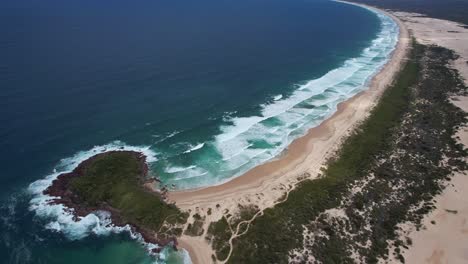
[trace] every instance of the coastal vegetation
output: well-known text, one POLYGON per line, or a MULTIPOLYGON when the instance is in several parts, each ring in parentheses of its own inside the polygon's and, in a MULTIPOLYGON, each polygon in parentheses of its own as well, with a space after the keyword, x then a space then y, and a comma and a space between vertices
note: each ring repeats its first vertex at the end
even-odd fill
POLYGON ((382 8, 394 10, 398 10, 417 13, 426 15, 430 17, 454 21, 465 24, 468 24, 468 1, 452 0, 446 0, 442 1, 438 0, 351 0, 351 2, 366 4, 382 8))
POLYGON ((77 215, 82 216, 97 210, 105 210, 111 212, 114 224, 119 225, 129 224, 142 234, 145 239, 151 241, 151 236, 157 236, 159 240, 166 240, 182 233, 181 225, 185 223, 188 214, 183 213, 174 205, 166 203, 159 194, 148 190, 143 187, 147 171, 147 167, 144 156, 140 153, 129 151, 113 151, 96 155, 81 163, 73 172, 60 175, 45 192, 59 198, 55 201, 64 204, 68 207, 73 208, 77 215))
POLYGON ((213 222, 209 225, 208 232, 206 238, 209 241, 216 252, 216 258, 219 260, 224 260, 228 256, 229 250, 229 245, 228 241, 232 235, 232 232, 226 217, 222 217, 219 221, 213 222))
MULTIPOLYGON (((467 154, 463 147, 454 137, 457 129, 466 123, 467 115, 450 102, 450 96, 467 93, 466 88, 456 72, 447 65, 456 58, 452 51, 440 47, 420 45, 414 42, 408 59, 403 66, 394 83, 385 91, 380 100, 367 119, 360 124, 343 143, 339 151, 331 158, 319 178, 302 181, 273 207, 262 211, 255 205, 240 205, 237 212, 225 212, 221 219, 208 225, 205 238, 214 249, 213 259, 230 263, 304 263, 312 259, 323 263, 353 263, 357 259, 366 263, 377 263, 380 258, 392 257, 404 263, 401 249, 411 245, 411 239, 399 236, 399 223, 414 222, 419 228, 422 217, 434 208, 433 197, 441 191, 453 172, 465 170, 467 166, 463 159, 467 154)), ((203 236, 206 217, 194 213, 188 222, 189 213, 181 212, 175 205, 166 203, 162 194, 145 188, 147 169, 145 158, 141 153, 129 151, 112 151, 96 155, 83 162, 73 171, 59 176, 44 193, 57 197, 54 201, 74 209, 76 216, 82 216, 98 210, 110 211, 114 225, 122 226, 128 224, 142 235, 145 241, 165 245, 175 241, 179 235, 203 236)))
MULTIPOLYGON (((460 230, 451 219, 465 218, 462 199, 467 152, 457 136, 465 140, 467 115, 451 103, 468 91, 452 66, 463 69, 468 63, 463 47, 468 26, 424 17, 428 16, 468 23, 468 0, 350 0, 388 9, 422 13, 418 14, 387 12, 328 1, 206 1, 187 6, 170 1, 160 4, 153 1, 107 5, 58 4, 46 1, 30 9, 14 0, 3 6, 5 55, 1 94, 5 99, 2 135, 3 185, 0 219, 2 263, 117 263, 187 262, 188 252, 194 263, 364 263, 396 262, 419 263, 405 258, 419 253, 422 263, 434 237, 451 252, 463 252, 463 244, 457 240, 460 230), (404 58, 408 30, 423 43, 436 43, 453 48, 464 58, 456 61, 453 51, 434 46, 413 45, 411 54, 404 58), (377 86, 350 100, 364 81, 372 80, 377 86), (290 145, 306 128, 324 122, 290 145), (159 179, 148 175, 147 157, 159 179), (35 48, 31 48, 24 36, 35 37, 35 48), (377 100, 387 83, 395 80, 391 87, 377 100), (234 174, 242 176, 225 184, 234 174), (272 153, 280 153, 268 165, 272 153), (371 75, 385 67, 375 79, 371 75), (131 234, 114 232, 131 229, 131 234), (414 243, 414 251, 405 251, 414 243), (396 69, 402 70, 394 80, 396 69), (186 251, 176 252, 182 246, 186 251)), ((455 105, 468 106, 467 96, 455 105)))
POLYGON ((233 237, 248 231, 249 224, 251 221, 259 211, 258 206, 254 205, 244 205, 238 204, 238 210, 234 215, 228 214, 224 215, 221 220, 215 222, 211 222, 209 226, 207 234, 206 239, 212 246, 215 250, 217 256, 213 256, 214 259, 225 260, 229 256, 230 246, 230 242, 229 240, 233 237))
POLYGON ((204 232, 203 226, 205 219, 205 217, 202 217, 198 214, 194 214, 193 217, 193 223, 189 223, 184 233, 185 234, 191 236, 199 236, 203 234, 204 232))
POLYGON ((319 178, 299 183, 286 200, 264 211, 251 223, 247 232, 233 240, 232 253, 226 256, 230 249, 226 241, 231 234, 228 220, 224 218, 210 225, 209 234, 218 259, 228 258, 228 263, 286 263, 291 262, 304 263, 312 259, 324 263, 353 263, 356 257, 366 263, 376 263, 380 257, 387 258, 391 254, 400 261, 404 262, 400 248, 411 244, 411 240, 398 238, 398 224, 408 221, 418 224, 424 214, 433 209, 432 197, 441 191, 453 172, 467 169, 464 159, 466 152, 454 138, 457 129, 466 123, 466 114, 449 101, 450 96, 466 93, 466 88, 455 70, 447 66, 456 57, 452 51, 442 48, 414 43, 411 53, 393 85, 388 88, 368 118, 345 141, 335 157, 330 160, 327 167, 319 178))

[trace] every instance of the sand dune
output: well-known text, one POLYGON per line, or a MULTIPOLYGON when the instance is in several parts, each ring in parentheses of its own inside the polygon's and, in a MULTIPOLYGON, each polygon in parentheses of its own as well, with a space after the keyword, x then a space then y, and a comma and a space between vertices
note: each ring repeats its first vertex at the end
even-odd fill
MULTIPOLYGON (((397 21, 400 27, 400 34, 398 44, 390 60, 369 84, 369 88, 347 101, 340 104, 336 113, 317 127, 310 129, 306 135, 294 141, 283 155, 274 160, 258 166, 241 176, 221 185, 194 190, 171 192, 168 197, 170 201, 174 202, 181 208, 206 217, 204 228, 205 232, 210 222, 219 220, 224 213, 238 211, 238 205, 254 204, 259 206, 260 210, 273 206, 287 191, 293 189, 297 182, 309 178, 316 178, 319 174, 326 161, 334 152, 349 133, 359 122, 365 119, 387 86, 392 83, 402 64, 407 53, 408 45, 410 41, 408 33, 404 25, 394 16, 386 13, 397 21), (211 208, 212 212, 209 216, 207 212, 211 208)), ((184 236, 180 239, 181 246, 188 250, 194 263, 201 263, 209 259, 213 252, 207 242, 203 239, 197 241, 196 245, 192 245, 194 239, 184 236)))
MULTIPOLYGON (((412 247, 403 254, 407 263, 430 263, 434 264, 443 263, 455 264, 460 263, 468 263, 468 176, 461 173, 456 173, 441 195, 436 197, 436 209, 427 215, 423 221, 424 230, 418 231, 411 225, 402 225, 405 230, 404 235, 410 237, 413 242, 412 247)), ((468 86, 468 29, 455 22, 430 18, 417 14, 401 12, 393 13, 401 20, 420 43, 438 45, 453 50, 460 56, 453 65, 465 79, 465 82, 468 86)), ((467 113, 468 109, 468 97, 455 97, 452 102, 467 113)), ((459 130, 457 134, 461 143, 468 147, 468 127, 459 130)))

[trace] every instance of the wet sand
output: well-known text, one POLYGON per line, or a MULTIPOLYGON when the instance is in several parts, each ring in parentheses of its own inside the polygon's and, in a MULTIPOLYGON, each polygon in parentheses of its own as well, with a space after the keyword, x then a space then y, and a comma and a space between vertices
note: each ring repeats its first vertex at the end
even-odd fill
MULTIPOLYGON (((399 71, 406 57, 410 40, 408 32, 403 24, 394 16, 384 11, 378 10, 394 18, 400 27, 400 34, 397 46, 388 62, 372 80, 367 89, 348 100, 339 104, 337 112, 318 126, 309 130, 306 135, 292 142, 284 154, 276 159, 256 167, 246 173, 223 184, 200 189, 170 192, 168 195, 168 199, 184 210, 190 210, 191 214, 197 213, 206 217, 204 228, 206 232, 210 222, 219 220, 227 212, 237 212, 238 205, 255 204, 262 210, 272 206, 289 190, 293 189, 296 184, 305 179, 312 179, 319 176, 321 168, 325 166, 327 159, 331 157, 354 127, 366 118, 384 91, 392 82, 399 71), (213 210, 211 214, 206 214, 209 209, 213 210)), ((212 252, 210 245, 202 238, 194 249, 193 238, 183 236, 179 239, 180 245, 188 251, 194 264, 201 263, 200 261, 210 259, 212 252)))

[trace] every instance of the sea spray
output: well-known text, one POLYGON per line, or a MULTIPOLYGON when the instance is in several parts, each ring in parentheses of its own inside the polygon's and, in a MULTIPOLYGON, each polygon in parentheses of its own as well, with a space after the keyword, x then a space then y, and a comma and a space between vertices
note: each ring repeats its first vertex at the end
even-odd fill
MULTIPOLYGON (((276 156, 273 150, 283 151, 290 139, 301 135, 301 122, 306 122, 305 127, 319 124, 325 112, 335 110, 325 102, 334 96, 348 97, 337 87, 331 87, 294 107, 294 119, 272 116, 238 137, 240 141, 255 133, 263 135, 223 157, 216 140, 238 118, 263 115, 258 112, 268 105, 287 100, 293 90, 305 89, 306 80, 315 79, 317 74, 336 67, 347 58, 354 56, 377 31, 376 18, 362 12, 342 12, 349 10, 329 7, 329 1, 279 1, 280 5, 262 3, 252 6, 255 1, 233 2, 236 7, 248 3, 248 8, 239 8, 243 15, 248 9, 252 19, 236 24, 222 13, 226 9, 230 15, 234 11, 218 1, 196 4, 200 12, 186 12, 186 20, 197 21, 189 15, 204 16, 214 12, 221 20, 205 24, 198 37, 178 42, 166 41, 167 46, 181 50, 168 49, 160 56, 157 46, 170 38, 160 38, 160 34, 148 34, 148 27, 141 27, 141 21, 152 21, 154 25, 166 25, 152 18, 175 16, 155 16, 151 10, 171 10, 143 4, 133 7, 138 19, 128 19, 118 37, 120 41, 110 49, 102 40, 100 32, 110 32, 105 24, 114 29, 115 23, 95 23, 119 18, 120 10, 114 6, 96 14, 96 21, 87 14, 69 6, 45 1, 35 17, 18 7, 18 20, 12 19, 5 29, 10 43, 4 47, 8 67, 2 96, 12 99, 5 103, 3 139, 4 193, 9 196, 8 190, 21 188, 24 184, 45 176, 44 171, 68 149, 87 149, 86 145, 107 142, 115 138, 150 146, 160 159, 151 163, 150 169, 163 177, 164 183, 175 182, 179 188, 188 188, 222 182, 276 156), (30 50, 18 33, 26 31, 32 35, 41 34, 39 49, 30 50), (209 37, 220 28, 227 40, 232 36, 236 44, 232 50, 209 37), (62 32, 70 35, 49 41, 48 34, 41 33, 62 32), (19 58, 27 54, 28 67, 16 67, 19 58), (23 28, 25 21, 33 22, 43 15, 50 18, 23 28), (270 34, 247 34, 266 27, 272 29, 270 34), (238 30, 225 30, 226 23, 242 27, 238 30), (256 46, 268 53, 259 59, 256 46), (317 38, 316 30, 324 33, 335 31, 337 35, 325 34, 317 38), (240 71, 232 67, 245 62, 246 67, 240 71), (43 73, 59 71, 55 79, 43 73), (347 41, 339 41, 340 33, 347 34, 347 41), (198 121, 184 123, 187 115, 198 121), (280 41, 264 42, 269 36, 280 41), (269 13, 279 19, 265 19, 269 13), (201 143, 205 144, 202 148, 190 150, 201 143), (314 14, 315 10, 328 10, 327 14, 320 12, 314 14), (296 12, 283 12, 285 7, 296 12), (277 28, 283 29, 284 34, 278 34, 277 28), (344 45, 326 45, 335 43, 347 43, 344 45), (285 52, 276 52, 279 48, 285 48, 285 52), (190 170, 171 170, 190 167, 190 170), (301 118, 314 108, 313 113, 301 118), (285 125, 291 132, 285 134, 285 125), (249 31, 242 31, 245 24, 249 31), (278 17, 279 11, 286 16, 278 17), (121 38, 124 34, 132 38, 121 38), (87 34, 89 28, 94 34, 87 34), (21 167, 27 159, 27 166, 21 167)), ((26 219, 21 213, 8 211, 2 214, 1 221, 25 234, 14 234, 8 244, 31 246, 33 261, 51 263, 51 256, 62 263, 71 263, 76 254, 54 255, 82 243, 63 243, 53 235, 49 238, 46 231, 39 240, 35 231, 43 229, 41 223, 28 226, 30 213, 29 193, 20 206, 27 214, 26 219), (3 218, 15 214, 22 220, 15 222, 3 218)), ((106 215, 103 211, 87 219, 90 229, 81 229, 73 234, 93 234, 109 225, 106 215)), ((47 228, 63 231, 74 228, 58 222, 56 214, 61 214, 62 207, 55 212, 43 214, 49 219, 47 228)), ((188 36, 184 23, 174 23, 170 35, 188 36)), ((62 161, 51 175, 66 171, 67 161, 62 161)), ((13 258, 9 247, 3 255, 26 263, 29 258, 13 258)), ((79 246, 76 252, 82 253, 88 248, 79 246)), ((96 260, 99 256, 91 255, 87 259, 96 260)), ((179 13, 177 8, 172 8, 173 15, 179 13)), ((95 239, 89 237, 83 244, 95 239)), ((38 193, 30 191, 36 199, 38 193)))
POLYGON ((201 144, 197 144, 196 146, 191 146, 191 148, 183 152, 185 153, 189 153, 196 150, 200 149, 204 147, 204 143, 199 143, 201 144))
POLYGON ((147 162, 156 162, 156 154, 148 147, 129 146, 119 141, 115 141, 109 144, 100 146, 96 146, 87 151, 82 151, 69 158, 62 159, 51 174, 42 179, 31 183, 28 189, 32 196, 29 205, 29 209, 34 212, 39 217, 48 221, 44 228, 63 233, 69 240, 79 240, 91 234, 102 235, 108 235, 112 233, 117 233, 128 232, 133 239, 143 244, 149 252, 160 246, 144 242, 142 236, 138 233, 133 232, 130 226, 128 225, 122 227, 114 225, 111 221, 110 214, 105 211, 97 211, 82 217, 75 217, 72 208, 67 208, 61 204, 53 203, 54 197, 44 194, 44 192, 60 174, 73 171, 79 164, 95 155, 109 151, 134 151, 143 153, 146 157, 147 162))
POLYGON ((366 88, 370 80, 388 61, 392 52, 395 48, 398 40, 399 28, 396 22, 390 17, 376 10, 367 9, 378 17, 380 21, 380 31, 368 47, 364 48, 359 57, 351 58, 345 61, 342 66, 330 71, 321 77, 296 86, 295 90, 289 96, 277 95, 271 101, 260 106, 261 110, 259 115, 251 116, 238 116, 234 113, 225 114, 224 125, 219 126, 221 133, 215 136, 212 141, 192 146, 187 150, 171 156, 170 160, 164 160, 158 165, 165 168, 160 171, 163 181, 168 184, 174 184, 180 189, 194 188, 222 183, 232 178, 240 175, 252 168, 276 157, 295 139, 305 134, 309 129, 318 125, 335 112, 338 104, 350 98, 366 88), (177 162, 184 161, 183 167, 177 162))
MULTIPOLYGON (((288 96, 276 95, 271 102, 261 105, 261 114, 256 116, 240 117, 234 112, 225 114, 224 124, 220 128, 220 132, 211 142, 185 143, 181 142, 179 146, 187 146, 177 155, 191 155, 193 164, 166 163, 163 171, 168 177, 163 178, 167 184, 173 183, 179 188, 190 188, 222 183, 231 178, 241 174, 255 166, 275 157, 289 145, 293 140, 302 135, 310 128, 315 126, 335 112, 338 104, 363 90, 368 82, 386 63, 397 42, 398 27, 392 19, 373 10, 381 20, 381 30, 370 46, 364 49, 360 57, 352 58, 345 61, 342 66, 329 72, 320 78, 296 86, 296 90, 288 96)), ((133 238, 141 242, 143 241, 139 234, 132 233, 129 226, 117 227, 112 224, 107 212, 97 212, 74 220, 71 210, 59 204, 49 203, 53 198, 42 193, 58 175, 73 170, 78 164, 94 155, 108 151, 119 150, 129 150, 143 152, 147 157, 148 163, 159 163, 155 152, 148 147, 133 147, 118 141, 109 144, 95 147, 90 150, 80 152, 70 158, 62 159, 53 172, 44 179, 36 181, 28 187, 33 196, 30 202, 30 208, 40 217, 48 220, 46 228, 63 233, 68 238, 72 240, 80 239, 90 234, 105 235, 112 233, 129 232, 133 238)), ((155 145, 178 135, 178 131, 162 136, 155 135, 155 145)), ((167 251, 163 250, 160 257, 164 261, 167 251)), ((147 244, 148 251, 158 245, 147 244)))

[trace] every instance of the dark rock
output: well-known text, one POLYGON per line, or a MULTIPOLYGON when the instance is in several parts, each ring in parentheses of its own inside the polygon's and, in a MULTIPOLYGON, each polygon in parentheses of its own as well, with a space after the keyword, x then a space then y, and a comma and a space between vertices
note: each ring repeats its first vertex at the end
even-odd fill
MULTIPOLYGON (((164 246, 171 245, 176 249, 178 244, 175 237, 165 238, 159 238, 156 232, 141 227, 131 222, 123 220, 119 213, 119 211, 106 203, 103 203, 98 206, 90 206, 83 203, 79 196, 70 190, 70 185, 73 178, 82 176, 86 168, 97 159, 105 155, 110 155, 118 151, 110 151, 108 152, 100 153, 80 163, 72 172, 64 173, 58 176, 52 183, 43 193, 55 198, 49 202, 53 204, 63 204, 73 215, 76 222, 79 216, 80 218, 97 211, 105 211, 109 212, 112 223, 116 226, 121 227, 129 225, 134 233, 140 233, 145 243, 158 244, 162 248, 156 248, 151 251, 154 253, 159 253, 164 246)), ((142 174, 139 180, 143 184, 148 173, 148 168, 145 155, 139 152, 131 151, 122 151, 135 155, 141 167, 142 174)))

